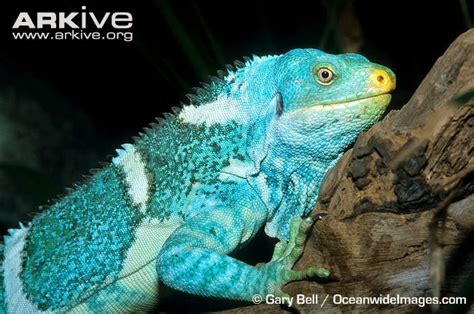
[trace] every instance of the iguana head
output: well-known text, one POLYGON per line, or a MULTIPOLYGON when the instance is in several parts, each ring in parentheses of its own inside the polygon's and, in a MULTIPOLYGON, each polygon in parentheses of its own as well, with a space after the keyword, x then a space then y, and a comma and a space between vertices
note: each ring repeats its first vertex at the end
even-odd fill
POLYGON ((389 103, 391 98, 390 92, 395 88, 395 75, 390 69, 368 61, 364 56, 353 54, 331 55, 315 49, 298 49, 289 52, 274 59, 273 70, 267 81, 271 84, 274 95, 272 101, 268 102, 258 124, 267 126, 262 130, 253 134, 263 134, 263 149, 256 149, 255 160, 264 174, 255 184, 267 206, 274 209, 265 228, 268 235, 287 240, 290 218, 308 214, 315 204, 321 182, 325 173, 356 138, 362 132, 371 126, 379 119, 389 103))
POLYGON ((280 57, 276 63, 274 77, 276 89, 281 95, 280 117, 275 122, 272 142, 284 150, 288 147, 288 153, 294 155, 295 153, 308 154, 322 158, 335 158, 354 141, 357 135, 368 128, 378 120, 391 100, 390 92, 395 88, 395 74, 388 68, 368 61, 365 57, 355 54, 332 55, 313 49, 300 49, 291 51, 280 57))

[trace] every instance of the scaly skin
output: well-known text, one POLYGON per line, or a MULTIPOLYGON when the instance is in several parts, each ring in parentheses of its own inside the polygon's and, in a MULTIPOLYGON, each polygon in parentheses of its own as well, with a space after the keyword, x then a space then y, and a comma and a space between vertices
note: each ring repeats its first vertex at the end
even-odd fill
POLYGON ((395 88, 395 76, 389 69, 370 62, 359 54, 332 55, 313 49, 298 49, 279 56, 255 57, 190 97, 192 102, 153 125, 132 144, 124 144, 111 163, 36 217, 25 227, 10 231, 2 248, 0 304, 8 312, 121 312, 146 310, 156 305, 159 299, 158 282, 192 294, 250 301, 253 294, 286 296, 281 288, 289 281, 328 276, 328 271, 316 267, 296 272, 291 268, 302 253, 305 235, 312 222, 307 216, 316 201, 323 176, 360 133, 377 121, 390 101, 389 92, 395 88), (263 227, 268 235, 279 239, 272 260, 261 267, 250 266, 227 255, 248 241, 263 227))

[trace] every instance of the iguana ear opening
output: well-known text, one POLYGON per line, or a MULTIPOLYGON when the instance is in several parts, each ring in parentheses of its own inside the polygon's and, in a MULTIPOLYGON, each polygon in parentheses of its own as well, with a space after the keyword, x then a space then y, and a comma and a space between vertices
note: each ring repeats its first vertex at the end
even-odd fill
POLYGON ((255 173, 259 173, 261 163, 267 155, 270 141, 276 121, 283 113, 283 102, 281 92, 276 92, 268 105, 264 106, 258 115, 258 119, 253 123, 249 129, 247 148, 249 155, 254 163, 255 173))
POLYGON ((276 113, 277 117, 280 117, 283 113, 283 100, 280 92, 277 92, 274 97, 274 101, 276 102, 276 113))

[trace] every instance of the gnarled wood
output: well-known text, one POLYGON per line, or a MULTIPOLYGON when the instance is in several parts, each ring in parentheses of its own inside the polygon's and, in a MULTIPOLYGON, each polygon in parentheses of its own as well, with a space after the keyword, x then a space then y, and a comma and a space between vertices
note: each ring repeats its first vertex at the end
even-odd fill
MULTIPOLYGON (((474 29, 460 36, 437 62, 407 104, 399 111, 392 111, 380 122, 359 137, 353 149, 349 150, 325 179, 315 213, 328 212, 327 216, 316 223, 303 255, 295 268, 300 269, 315 265, 327 267, 339 280, 326 283, 298 282, 289 285, 284 289, 291 295, 302 294, 319 296, 318 305, 296 305, 303 312, 321 310, 320 304, 326 295, 330 295, 323 309, 333 312, 358 311, 412 311, 417 309, 417 305, 334 305, 331 298, 336 294, 344 296, 375 296, 384 295, 412 297, 438 295, 452 295, 459 286, 460 275, 449 268, 444 282, 444 260, 449 258, 474 226, 473 179, 474 99, 462 100, 462 105, 454 99, 458 96, 474 90, 474 29)), ((278 312, 283 310, 279 306, 263 304, 232 310, 236 312, 278 312)))

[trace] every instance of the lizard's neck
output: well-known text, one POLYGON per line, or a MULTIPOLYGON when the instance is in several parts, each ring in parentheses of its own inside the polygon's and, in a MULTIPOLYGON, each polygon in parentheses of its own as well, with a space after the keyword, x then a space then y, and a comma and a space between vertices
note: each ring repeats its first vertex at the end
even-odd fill
POLYGON ((251 183, 258 192, 268 209, 268 213, 269 220, 265 229, 269 236, 285 239, 288 237, 289 225, 291 218, 298 216, 304 216, 308 215, 316 203, 322 181, 327 170, 334 165, 337 159, 327 159, 314 157, 310 155, 299 155, 295 154, 291 155, 275 149, 263 160, 259 174, 255 177, 251 183))

